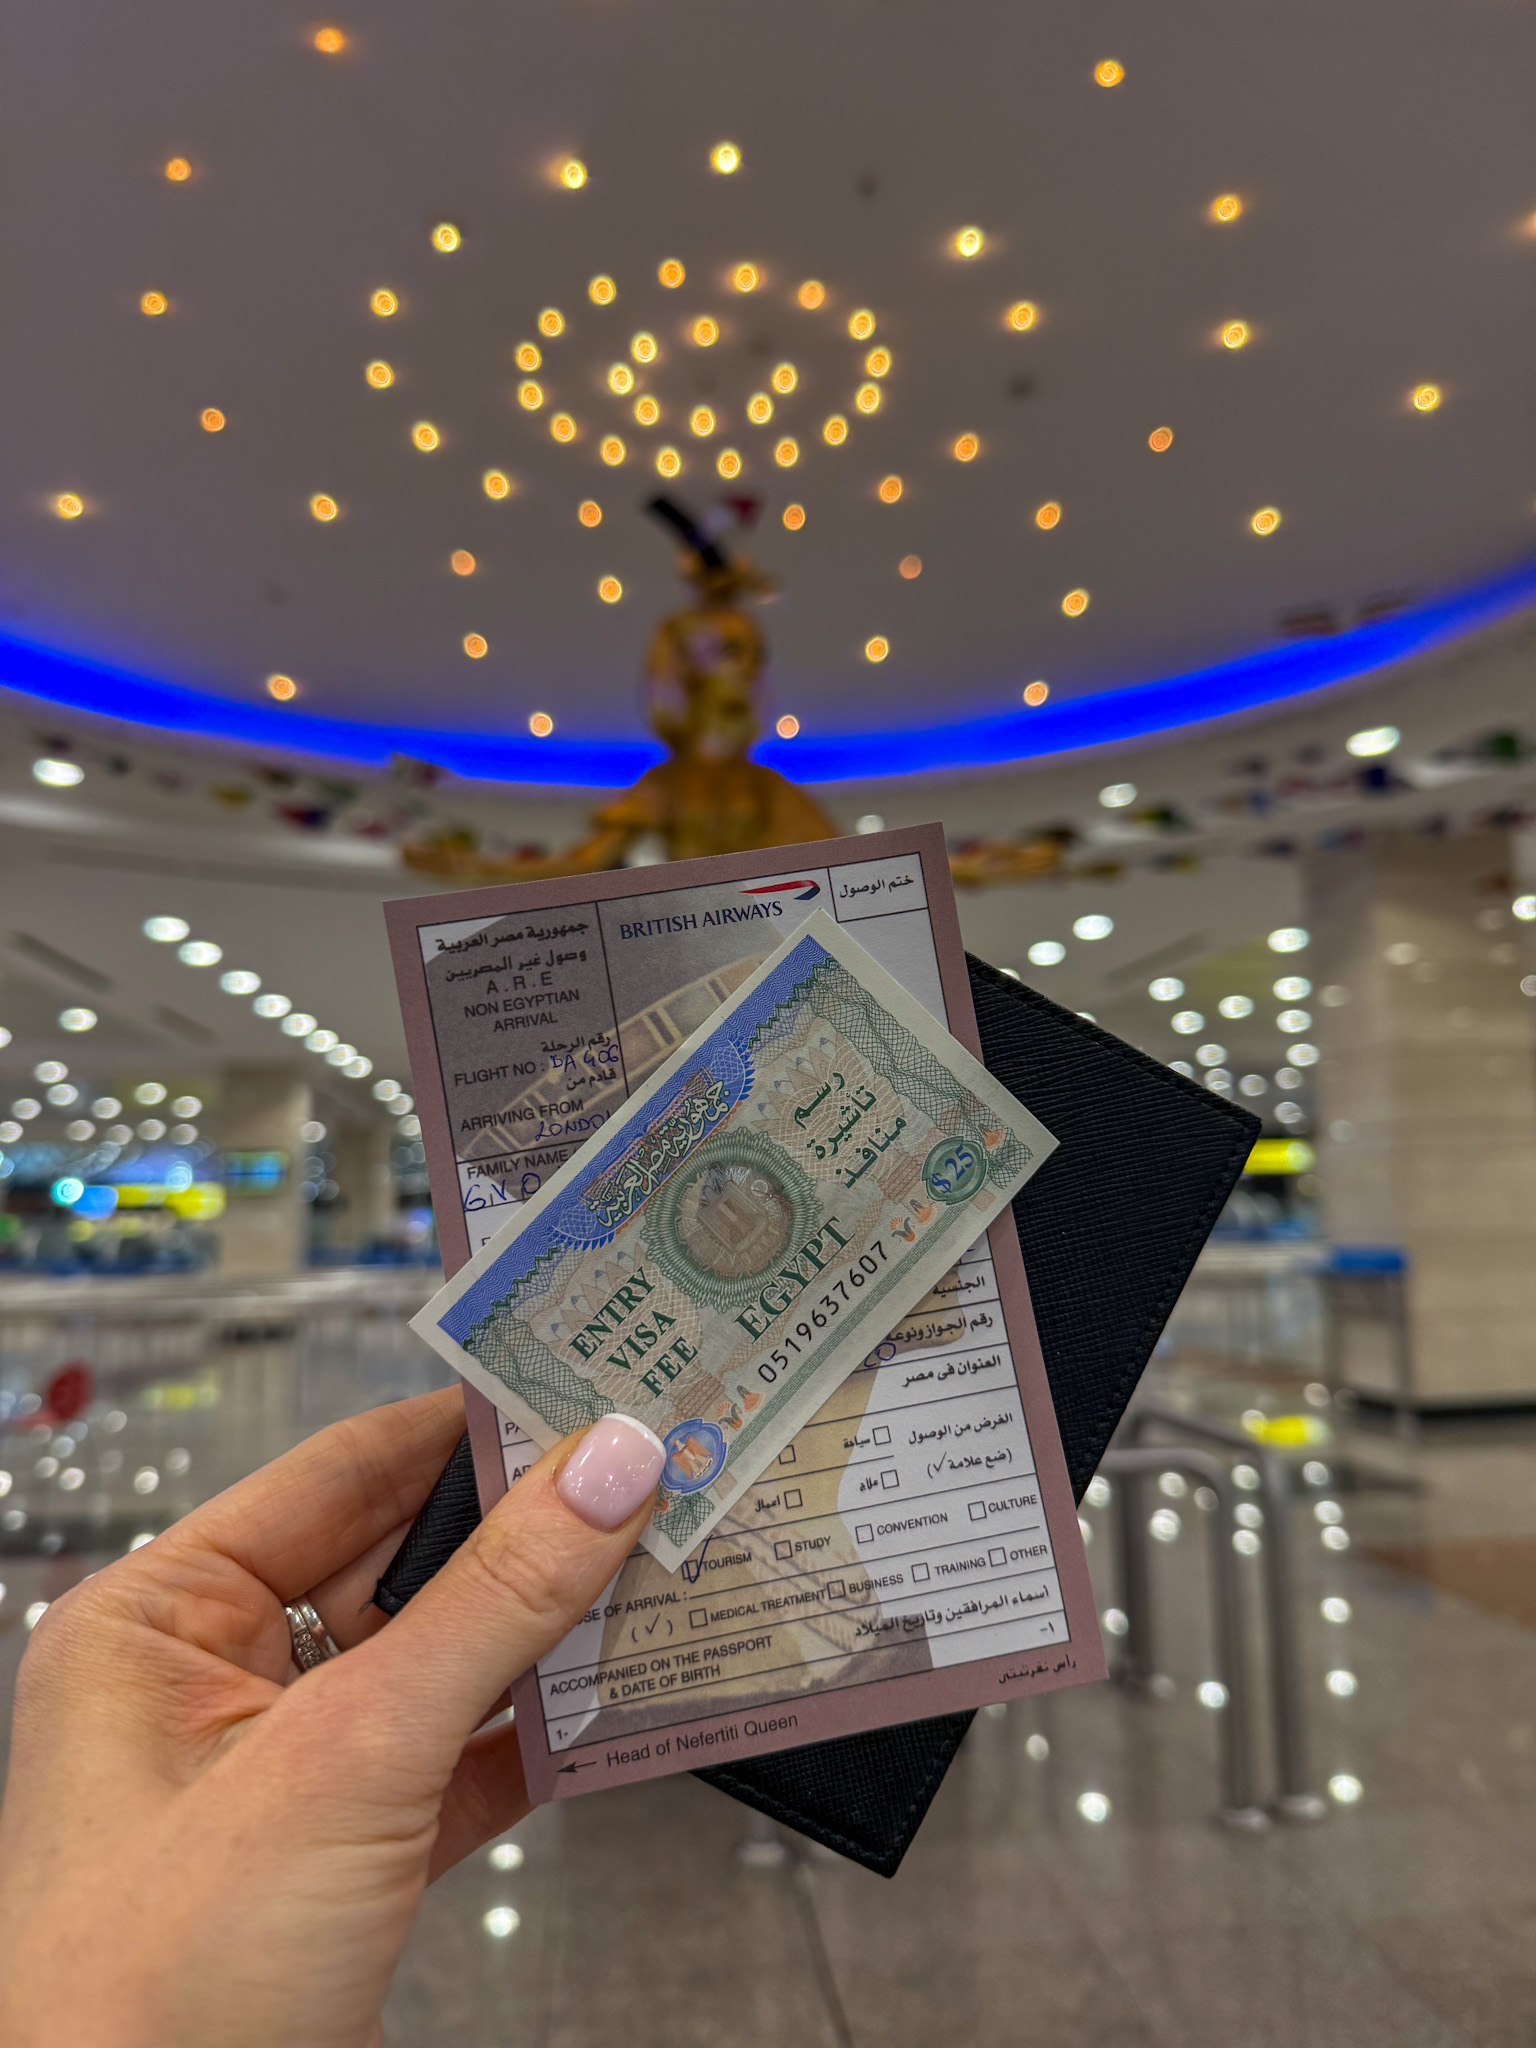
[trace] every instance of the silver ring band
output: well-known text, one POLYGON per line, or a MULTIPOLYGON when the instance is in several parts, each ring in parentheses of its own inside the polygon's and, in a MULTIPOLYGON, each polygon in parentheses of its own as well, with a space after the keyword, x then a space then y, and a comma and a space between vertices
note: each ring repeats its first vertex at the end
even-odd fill
POLYGON ((342 1653, 313 1605, 305 1600, 285 1606, 284 1610, 290 1630, 293 1660, 301 1672, 309 1670, 342 1653))

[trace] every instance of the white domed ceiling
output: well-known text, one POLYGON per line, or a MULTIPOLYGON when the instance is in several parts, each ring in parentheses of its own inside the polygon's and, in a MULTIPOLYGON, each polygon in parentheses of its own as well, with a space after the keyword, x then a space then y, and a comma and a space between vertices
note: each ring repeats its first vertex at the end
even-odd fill
MULTIPOLYGON (((504 772, 569 781, 624 780, 650 757, 634 684, 651 621, 676 599, 672 546, 640 508, 661 487, 700 510, 735 496, 762 503, 748 549, 783 590, 768 613, 775 706, 802 729, 773 755, 790 773, 929 766, 924 730, 981 720, 978 760, 1032 751, 1024 686, 1048 683, 1044 721, 1107 690, 1283 651, 1285 689, 1382 658, 1378 626, 1504 577, 1479 614, 1522 600, 1533 517, 1530 357, 1536 180, 1528 145, 1531 18, 1495 4, 1002 7, 595 0, 519 8, 381 0, 354 15, 151 0, 134 9, 25 9, 4 28, 7 178, 0 360, 8 446, 0 513, 0 679, 78 703, 253 737, 321 742, 320 718, 371 728, 336 749, 383 755, 421 728, 509 738, 504 772), (77 662, 200 694, 155 706, 77 662), (527 724, 540 711, 556 726, 543 754, 527 724), (299 685, 286 707, 267 694, 272 674, 299 685)), ((1216 683, 1168 704, 1169 721, 1226 704, 1216 683)))

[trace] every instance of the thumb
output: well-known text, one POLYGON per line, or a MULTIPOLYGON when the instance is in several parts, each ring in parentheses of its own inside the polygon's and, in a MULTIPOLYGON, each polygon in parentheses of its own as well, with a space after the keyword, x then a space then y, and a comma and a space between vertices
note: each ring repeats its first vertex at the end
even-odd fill
POLYGON ((546 1453, 493 1508, 445 1567, 376 1635, 317 1674, 340 1689, 355 1685, 358 1704, 387 1748, 397 1734, 419 1768, 434 1755, 447 1775, 464 1744, 502 1692, 566 1635, 610 1582, 633 1547, 652 1507, 666 1452, 659 1438, 641 1422, 616 1412, 546 1453))

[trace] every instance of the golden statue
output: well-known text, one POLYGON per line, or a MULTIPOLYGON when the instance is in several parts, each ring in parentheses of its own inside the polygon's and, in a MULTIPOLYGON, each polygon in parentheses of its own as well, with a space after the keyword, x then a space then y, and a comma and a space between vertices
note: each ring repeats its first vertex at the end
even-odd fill
POLYGON ((590 836, 562 855, 483 855, 466 832, 403 847, 404 862, 415 870, 469 882, 533 879, 619 868, 639 850, 669 861, 837 837, 838 829, 809 795, 748 753, 762 731, 759 698, 766 643, 746 600, 771 594, 772 587, 745 558, 730 559, 713 536, 671 501, 658 497, 648 509, 681 537, 680 567, 692 590, 691 601, 659 622, 645 662, 646 713, 651 729, 668 747, 669 757, 593 814, 590 836))

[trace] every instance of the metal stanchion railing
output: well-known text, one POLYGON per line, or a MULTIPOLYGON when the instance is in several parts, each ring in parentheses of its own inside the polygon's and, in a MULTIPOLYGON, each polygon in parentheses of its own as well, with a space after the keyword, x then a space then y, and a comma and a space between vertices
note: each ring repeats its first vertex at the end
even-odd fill
POLYGON ((1141 1682, 1155 1676, 1150 1575, 1149 1532, 1145 1515, 1143 1480, 1149 1475, 1173 1470, 1211 1488, 1217 1497, 1218 1512, 1210 1546, 1211 1590, 1211 1649, 1216 1677, 1227 1690, 1220 1735, 1222 1794, 1221 1820, 1229 1826, 1256 1831, 1270 1824, 1256 1794, 1256 1707, 1243 1640, 1242 1601, 1236 1554, 1231 1545, 1236 1497, 1228 1467, 1216 1456, 1193 1448, 1177 1447, 1110 1450, 1101 1462, 1100 1472, 1115 1482, 1118 1510, 1117 1547, 1121 1565, 1120 1597, 1129 1627, 1123 1640, 1122 1675, 1141 1682))
POLYGON ((1270 1693, 1279 1793, 1274 1807, 1282 1818, 1304 1822, 1321 1818, 1328 1807, 1311 1785, 1304 1669, 1299 1636, 1296 1579, 1290 1520, 1291 1488, 1285 1462, 1269 1447, 1257 1444, 1243 1429, 1188 1413, 1152 1399, 1137 1403, 1123 1425, 1138 1446, 1150 1428, 1201 1439, 1238 1452, 1257 1470, 1264 1513, 1263 1557, 1270 1693))

